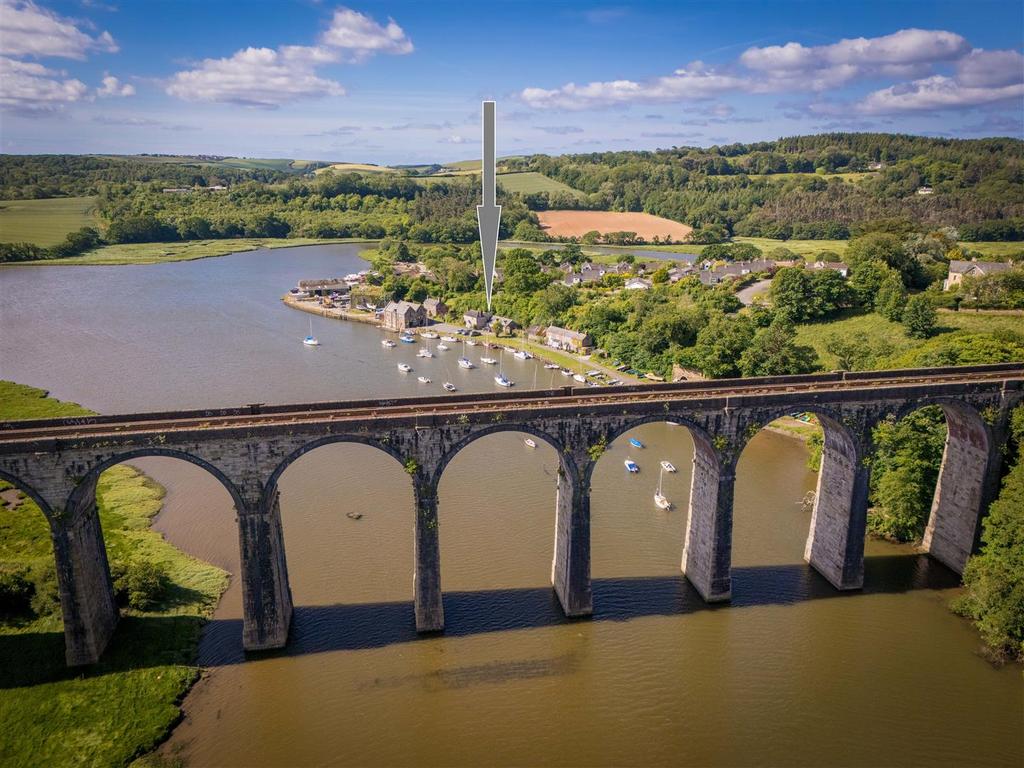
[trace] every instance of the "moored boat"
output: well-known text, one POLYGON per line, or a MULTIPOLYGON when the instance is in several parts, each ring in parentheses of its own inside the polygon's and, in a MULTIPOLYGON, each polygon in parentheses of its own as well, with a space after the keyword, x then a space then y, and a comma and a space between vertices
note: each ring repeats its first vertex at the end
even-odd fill
POLYGON ((381 345, 386 348, 393 348, 397 346, 396 342, 390 339, 381 339, 381 345))
POLYGON ((310 317, 309 326, 309 334, 303 340, 303 344, 307 346, 317 346, 320 344, 317 338, 313 335, 312 330, 312 321, 310 317))
POLYGON ((417 353, 417 357, 424 358, 433 358, 434 356, 430 350, 425 348, 421 348, 417 353))
POLYGON ((432 382, 431 381, 428 377, 424 376, 418 376, 418 381, 423 384, 429 384, 432 382))
POLYGON ((412 367, 407 364, 403 362, 404 363, 397 363, 397 367, 399 371, 404 373, 408 373, 412 371, 412 367))
POLYGON ((443 385, 443 389, 449 392, 455 392, 457 389, 455 385, 450 382, 445 382, 443 385))
POLYGON ((516 359, 523 360, 527 360, 534 358, 532 354, 525 350, 516 350, 513 355, 516 359))
POLYGON ((663 495, 662 486, 663 475, 665 470, 664 464, 667 463, 663 461, 658 484, 654 497, 655 504, 661 509, 670 510, 673 504, 663 495))
POLYGON ((586 383, 586 378, 581 374, 573 374, 572 377, 575 380, 580 383, 586 383))
POLYGON ((566 377, 570 377, 573 376, 571 370, 563 368, 560 371, 561 374, 566 377))
POLYGON ((495 383, 500 386, 508 388, 514 385, 515 383, 502 374, 500 373, 494 376, 495 383))
POLYGON ((495 359, 487 356, 479 358, 481 362, 488 365, 494 365, 499 362, 495 359))
POLYGON ((437 333, 432 331, 425 331, 420 333, 420 337, 428 339, 436 339, 439 337, 437 333))
POLYGON ((677 470, 671 462, 667 460, 662 460, 660 463, 662 468, 666 471, 674 474, 677 470))
POLYGON ((437 349, 440 351, 447 351, 449 348, 446 344, 442 343, 437 344, 437 349))
POLYGON ((535 448, 537 447, 537 443, 531 438, 525 438, 524 441, 525 445, 530 448, 535 448))
POLYGON ((442 341, 450 343, 454 343, 458 341, 456 338, 450 335, 443 335, 440 337, 442 341))
POLYGON ((468 358, 464 357, 460 357, 458 361, 458 365, 462 368, 467 369, 472 369, 476 367, 468 358))
POLYGON ((628 472, 633 473, 639 473, 639 466, 632 459, 628 458, 624 460, 624 464, 628 472))
POLYGON ((399 338, 402 343, 406 343, 410 344, 415 343, 416 339, 411 335, 407 333, 403 333, 399 338))
POLYGON ((546 369, 551 370, 559 369, 560 365, 553 363, 549 363, 544 365, 545 370, 546 369))
POLYGON ((641 449, 645 447, 643 443, 639 440, 635 438, 629 438, 629 443, 633 446, 637 448, 641 448, 641 449))

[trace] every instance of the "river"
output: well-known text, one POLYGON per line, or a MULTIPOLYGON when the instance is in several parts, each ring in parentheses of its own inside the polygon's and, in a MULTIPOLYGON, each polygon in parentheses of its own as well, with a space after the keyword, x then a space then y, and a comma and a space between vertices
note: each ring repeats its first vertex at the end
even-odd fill
MULTIPOLYGON (((545 444, 530 450, 518 434, 497 434, 474 443, 451 463, 440 485, 441 554, 447 630, 441 635, 417 639, 412 626, 412 495, 408 477, 392 458, 365 446, 326 446, 306 455, 285 472, 280 482, 285 541, 296 611, 288 649, 247 660, 241 650, 241 592, 234 581, 203 637, 199 661, 211 671, 184 701, 185 719, 161 751, 195 766, 403 765, 1021 765, 1024 757, 1021 667, 995 668, 980 657, 976 631, 946 609, 957 588, 954 574, 907 548, 869 541, 864 592, 840 595, 801 561, 810 516, 797 502, 815 485, 800 441, 766 431, 754 438, 739 463, 735 506, 733 602, 707 607, 679 574, 692 445, 684 428, 653 423, 635 431, 648 447, 638 451, 621 438, 609 448, 594 474, 592 539, 595 617, 565 621, 549 586, 556 456, 545 444), (663 513, 650 500, 663 457, 680 469, 664 479, 675 509, 663 513), (642 465, 639 476, 625 476, 621 462, 629 454, 642 465)), ((345 274, 360 267, 357 244, 251 252, 192 262, 126 267, 12 267, 0 269, 0 375, 107 412, 414 394, 424 388, 394 367, 403 358, 435 380, 458 375, 464 390, 494 391, 490 375, 415 359, 413 348, 382 349, 374 327, 313 317, 320 348, 303 348, 310 315, 285 308, 278 298, 300 278, 345 274)), ((137 464, 169 489, 157 527, 180 548, 237 573, 237 535, 228 494, 200 469, 173 459, 138 460, 137 464)), ((508 372, 523 387, 551 376, 532 362, 515 362, 508 372)))

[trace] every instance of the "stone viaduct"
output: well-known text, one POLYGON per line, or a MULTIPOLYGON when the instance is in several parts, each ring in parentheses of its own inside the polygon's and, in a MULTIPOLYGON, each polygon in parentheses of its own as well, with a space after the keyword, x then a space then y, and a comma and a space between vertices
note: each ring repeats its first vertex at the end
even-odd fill
POLYGON ((254 405, 229 409, 0 423, 0 475, 38 503, 51 528, 65 631, 67 663, 74 666, 97 661, 119 621, 96 504, 96 482, 105 468, 143 456, 172 456, 194 463, 212 473, 230 493, 237 511, 244 609, 243 642, 247 650, 275 649, 287 643, 292 608, 277 485, 281 473, 301 455, 330 442, 365 443, 394 457, 410 476, 415 498, 413 572, 415 625, 420 632, 440 631, 444 625, 440 572, 437 487, 446 466, 457 453, 478 438, 499 431, 520 431, 551 444, 559 456, 552 572, 553 588, 567 616, 591 614, 589 480, 604 447, 626 432, 649 421, 673 421, 689 429, 695 448, 688 516, 682 551, 682 571, 706 601, 729 601, 734 481, 737 463, 745 444, 767 423, 790 412, 816 413, 824 430, 823 458, 804 559, 840 591, 862 588, 872 430, 880 422, 932 404, 943 408, 949 432, 923 548, 959 573, 979 538, 979 519, 998 490, 1010 410, 1024 399, 1024 364, 831 374, 603 388, 567 387, 557 390, 279 406, 254 405))

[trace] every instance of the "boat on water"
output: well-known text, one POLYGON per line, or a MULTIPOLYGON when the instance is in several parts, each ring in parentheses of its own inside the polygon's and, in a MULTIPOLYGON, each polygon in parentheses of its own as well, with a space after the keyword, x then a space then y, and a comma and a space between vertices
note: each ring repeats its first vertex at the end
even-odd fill
POLYGON ((516 350, 513 355, 516 359, 523 360, 527 360, 534 358, 532 354, 525 350, 516 350))
POLYGON ((566 377, 570 377, 573 375, 571 371, 571 370, 563 368, 560 371, 561 374, 566 377))
POLYGON ((573 374, 572 377, 575 380, 580 383, 584 383, 586 382, 586 378, 581 374, 573 374))
POLYGON ((400 372, 407 373, 412 372, 412 367, 405 363, 397 363, 397 367, 400 372))
POLYGON ((477 346, 478 344, 479 343, 474 340, 470 339, 466 339, 466 344, 470 346, 477 346))
POLYGON ((674 465, 670 461, 666 460, 662 460, 660 463, 661 467, 666 471, 671 473, 675 473, 677 471, 674 465))
POLYGON ((632 459, 628 458, 624 460, 624 464, 628 472, 633 473, 639 473, 639 466, 632 459))
POLYGON ((515 348, 509 346, 505 346, 501 348, 507 352, 514 353, 518 350, 515 348))
POLYGON ((655 504, 661 509, 667 510, 672 508, 672 503, 663 495, 662 488, 662 483, 663 475, 665 470, 664 466, 665 462, 662 462, 661 472, 659 474, 659 482, 654 497, 655 504))
POLYGON ((675 421, 666 421, 665 423, 671 426, 680 426, 680 423, 675 421))
POLYGON ((416 339, 413 336, 406 333, 403 333, 399 338, 402 343, 406 343, 410 344, 415 343, 416 339))
POLYGON ((429 384, 432 382, 431 381, 428 377, 424 376, 418 376, 418 381, 423 384, 429 384))
POLYGON ((549 363, 544 365, 545 370, 546 369, 551 370, 559 369, 560 365, 552 363, 549 363))
POLYGON ((317 338, 313 335, 312 330, 312 321, 310 317, 309 326, 309 333, 303 340, 303 344, 307 346, 319 346, 320 343, 317 338))
POLYGON ((635 438, 629 438, 629 443, 633 446, 637 448, 641 448, 641 449, 645 447, 643 443, 639 440, 635 438))
POLYGON ((386 348, 393 348, 397 346, 396 342, 390 339, 381 339, 381 345, 386 348))
POLYGON ((450 343, 454 343, 459 340, 450 335, 444 335, 440 337, 442 341, 450 343))
POLYGON ((440 336, 436 332, 430 331, 425 331, 420 333, 420 337, 428 339, 436 339, 440 336))
POLYGON ((434 354, 430 350, 426 348, 421 348, 417 353, 417 357, 422 358, 433 358, 434 354))
POLYGON ((532 448, 537 448, 537 443, 531 438, 524 439, 524 443, 527 447, 532 448))
POLYGON ((446 344, 442 343, 437 344, 437 349, 440 351, 447 351, 449 348, 446 344))
POLYGON ((443 385, 443 389, 449 392, 453 392, 457 391, 456 386, 450 382, 445 382, 443 385))
POLYGON ((488 365, 495 365, 499 362, 495 359, 487 356, 479 358, 481 362, 488 365))
POLYGON ((464 357, 460 357, 458 360, 458 364, 461 368, 468 369, 472 369, 476 367, 468 358, 464 357))
POLYGON ((514 382, 509 379, 505 376, 500 373, 494 376, 495 383, 500 386, 508 388, 514 385, 514 382))

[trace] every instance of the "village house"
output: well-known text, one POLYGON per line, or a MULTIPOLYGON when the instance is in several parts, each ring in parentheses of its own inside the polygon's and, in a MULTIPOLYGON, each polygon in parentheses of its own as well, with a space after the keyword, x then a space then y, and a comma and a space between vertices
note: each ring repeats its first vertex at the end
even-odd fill
POLYGON ((638 277, 633 277, 626 280, 624 286, 625 290, 648 290, 652 288, 652 281, 638 277))
POLYGON ((569 272, 563 281, 564 284, 571 286, 596 283, 600 282, 605 274, 604 270, 594 268, 589 268, 583 269, 578 273, 569 272))
POLYGON ((383 327, 390 330, 400 331, 413 327, 423 326, 426 322, 426 312, 422 304, 404 301, 396 302, 391 301, 385 307, 381 318, 383 327))
POLYGON ((669 282, 673 284, 692 274, 696 273, 695 267, 691 265, 686 265, 682 267, 673 267, 668 272, 669 282))
POLYGON ((750 274, 763 273, 774 273, 778 263, 768 260, 754 260, 748 261, 727 262, 718 266, 712 266, 706 261, 700 273, 700 280, 705 285, 715 285, 727 279, 734 280, 750 274))
POLYGON ((537 324, 529 326, 526 330, 526 334, 529 341, 539 342, 541 343, 545 342, 545 334, 546 330, 545 326, 537 324))
POLYGON ((464 313, 463 318, 464 325, 468 329, 481 330, 487 327, 492 315, 487 312, 471 309, 464 313))
POLYGON ((990 262, 973 260, 950 260, 948 276, 943 283, 943 291, 959 287, 965 277, 982 277, 1005 272, 1012 268, 1012 262, 990 262))
POLYGON ((593 348, 594 342, 588 334, 554 326, 550 326, 546 329, 545 342, 551 348, 578 353, 584 353, 593 348))
POLYGON ((440 298, 429 297, 424 300, 423 304, 427 317, 433 319, 442 318, 448 314, 449 308, 440 298))
POLYGON ((521 328, 520 324, 511 318, 494 315, 489 324, 492 331, 497 334, 502 333, 510 333, 521 328))

